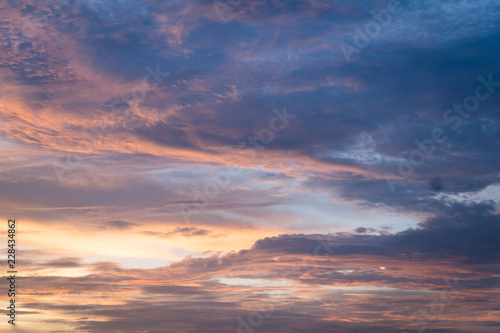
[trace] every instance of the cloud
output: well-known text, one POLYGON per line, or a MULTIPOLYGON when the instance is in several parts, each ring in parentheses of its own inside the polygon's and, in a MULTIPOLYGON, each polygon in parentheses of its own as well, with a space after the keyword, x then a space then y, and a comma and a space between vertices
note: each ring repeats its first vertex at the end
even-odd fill
POLYGON ((117 331, 180 332, 233 331, 251 316, 257 321, 259 303, 274 305, 274 311, 254 332, 400 332, 420 329, 408 320, 420 312, 456 280, 464 287, 452 302, 449 297, 443 313, 424 318, 427 332, 485 332, 497 329, 499 209, 495 189, 499 182, 499 73, 498 60, 499 4, 494 1, 400 1, 404 9, 375 35, 366 32, 370 42, 346 62, 340 43, 355 43, 355 35, 387 7, 389 1, 232 1, 80 0, 72 1, 2 2, 0 26, 0 161, 0 204, 3 214, 20 220, 20 236, 27 248, 20 258, 24 272, 21 310, 36 313, 21 323, 33 331, 117 331), (447 138, 408 176, 399 178, 401 166, 438 127, 447 138), (477 111, 464 113, 466 97, 475 95, 478 84, 490 75, 493 82, 477 111), (285 109, 295 117, 269 141, 263 134, 276 116, 274 110, 285 109), (181 207, 192 213, 187 223, 181 207))
POLYGON ((81 260, 78 258, 74 258, 69 257, 65 258, 61 258, 56 260, 49 261, 41 264, 41 266, 47 266, 53 268, 64 268, 77 267, 81 267, 81 260))
MULTIPOLYGON (((284 332, 292 331, 292 327, 325 332, 333 327, 346 332, 367 332, 373 329, 390 332, 417 326, 410 316, 432 323, 429 332, 458 331, 472 318, 479 324, 467 331, 481 332, 480 327, 493 327, 487 314, 490 304, 481 300, 485 292, 496 296, 499 279, 497 265, 500 249, 497 245, 499 219, 490 206, 458 204, 422 223, 418 228, 390 234, 364 235, 358 233, 279 235, 258 240, 250 249, 237 252, 206 257, 189 257, 164 267, 152 269, 126 269, 111 262, 99 262, 90 265, 93 273, 82 277, 30 277, 26 279, 26 297, 37 296, 38 302, 26 301, 25 308, 35 310, 45 306, 46 310, 71 316, 84 310, 93 316, 78 319, 71 324, 83 330, 111 331, 127 327, 137 311, 144 311, 142 326, 146 330, 199 331, 204 327, 235 330, 242 320, 259 313, 267 315, 260 329, 265 332, 277 331, 284 332), (68 295, 85 292, 90 300, 81 306, 48 304, 41 302, 44 293, 53 289, 65 290, 68 295), (418 309, 427 309, 440 297, 444 298, 445 316, 421 316, 418 309), (121 300, 117 305, 101 301, 102 294, 108 299, 121 300), (459 309, 466 305, 469 310, 466 316, 459 309), (208 315, 213 310, 218 314, 217 320, 208 315), (450 326, 451 317, 456 322, 450 326), (287 293, 285 299, 279 293, 287 293)), ((187 231, 180 228, 173 232, 181 233, 187 231)))
POLYGON ((106 224, 100 227, 104 229, 110 228, 108 229, 117 229, 122 230, 131 228, 135 226, 138 226, 138 224, 134 223, 117 220, 113 221, 109 221, 105 223, 106 224))
MULTIPOLYGON (((168 238, 173 237, 179 235, 185 237, 193 237, 206 236, 212 234, 212 232, 208 230, 196 228, 196 227, 178 227, 173 230, 168 232, 146 231, 140 232, 149 236, 153 236, 163 238, 168 238)), ((216 237, 215 235, 211 237, 216 237)))

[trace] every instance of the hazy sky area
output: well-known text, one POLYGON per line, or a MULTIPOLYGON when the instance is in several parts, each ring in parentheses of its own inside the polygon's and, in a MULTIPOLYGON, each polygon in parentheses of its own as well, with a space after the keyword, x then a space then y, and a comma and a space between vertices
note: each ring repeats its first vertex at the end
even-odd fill
MULTIPOLYGON (((0 332, 297 333, 497 333, 500 328, 500 6, 499 0, 377 0, 367 1, 319 0, 0 0, 0 216, 7 235, 7 219, 16 219, 17 268, 16 325, 8 325, 6 315, 0 323, 0 332)), ((7 266, 7 237, 0 242, 2 268, 7 266)), ((9 299, 4 291, 1 297, 3 310, 9 299)), ((0 285, 7 289, 5 268, 0 285)))

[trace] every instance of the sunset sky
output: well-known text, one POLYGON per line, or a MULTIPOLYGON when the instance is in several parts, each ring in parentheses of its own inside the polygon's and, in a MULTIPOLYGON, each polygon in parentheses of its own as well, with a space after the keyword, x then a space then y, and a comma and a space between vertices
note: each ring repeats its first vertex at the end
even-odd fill
POLYGON ((493 0, 288 0, 0 0, 0 215, 2 222, 2 309, 7 305, 7 219, 16 219, 17 271, 16 326, 8 324, 6 315, 0 323, 0 332, 309 333, 498 333, 500 322, 500 2, 493 0))

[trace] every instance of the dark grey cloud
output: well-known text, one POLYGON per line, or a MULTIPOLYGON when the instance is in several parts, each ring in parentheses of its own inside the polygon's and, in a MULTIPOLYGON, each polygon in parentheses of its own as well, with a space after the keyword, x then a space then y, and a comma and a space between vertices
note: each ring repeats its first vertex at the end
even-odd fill
POLYGON ((67 268, 80 267, 82 266, 81 261, 82 260, 78 258, 64 257, 66 258, 62 258, 45 262, 40 264, 42 266, 47 266, 53 268, 67 268))
POLYGON ((146 235, 158 237, 163 238, 169 238, 178 235, 185 237, 191 237, 208 236, 212 234, 211 231, 194 227, 176 227, 174 230, 165 232, 151 231, 142 231, 141 233, 146 235))
POLYGON ((128 229, 132 227, 139 225, 135 223, 118 220, 113 220, 115 221, 108 221, 103 224, 105 225, 100 226, 101 228, 106 229, 117 229, 121 230, 128 229))

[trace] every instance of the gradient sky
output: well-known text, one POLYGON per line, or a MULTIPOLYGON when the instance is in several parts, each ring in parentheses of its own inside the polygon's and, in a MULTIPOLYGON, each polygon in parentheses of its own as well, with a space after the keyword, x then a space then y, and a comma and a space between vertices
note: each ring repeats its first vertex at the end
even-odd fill
MULTIPOLYGON (((296 0, 2 0, 0 8, 0 217, 17 220, 19 268, 16 329, 2 319, 0 332, 177 332, 294 333, 298 332, 397 333, 499 332, 500 320, 500 2, 492 0, 390 1, 296 0)), ((0 247, 6 253, 6 237, 0 247)))

